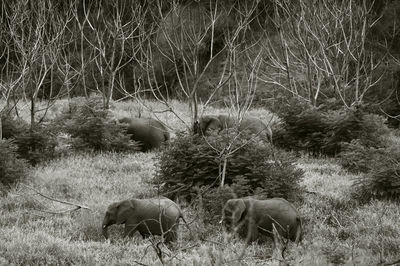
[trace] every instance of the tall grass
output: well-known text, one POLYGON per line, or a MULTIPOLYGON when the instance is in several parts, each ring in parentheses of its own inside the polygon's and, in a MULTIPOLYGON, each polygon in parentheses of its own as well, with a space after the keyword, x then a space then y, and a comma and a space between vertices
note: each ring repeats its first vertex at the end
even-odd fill
MULTIPOLYGON (((106 241, 101 235, 101 223, 106 207, 112 202, 132 197, 145 197, 157 195, 157 189, 147 184, 155 172, 157 153, 118 154, 111 153, 95 154, 76 154, 61 158, 32 169, 28 181, 0 197, 0 265, 134 265, 138 263, 149 265, 162 265, 149 239, 143 239, 137 234, 131 239, 122 239, 123 226, 112 226, 110 231, 111 239, 106 241), (31 187, 50 197, 87 206, 90 210, 81 209, 71 212, 61 212, 72 207, 49 200, 37 194, 31 187)), ((307 191, 303 202, 295 202, 304 218, 304 240, 297 246, 291 242, 284 256, 291 265, 375 265, 382 262, 390 262, 400 258, 400 204, 383 201, 374 201, 364 205, 358 205, 350 200, 349 191, 354 176, 349 174, 339 167, 334 159, 314 159, 303 156, 297 164, 306 172, 303 184, 307 191)), ((170 246, 162 246, 163 260, 166 265, 267 265, 271 263, 272 241, 261 244, 254 243, 247 248, 242 260, 238 260, 244 246, 243 241, 224 232, 219 224, 205 224, 201 216, 201 206, 187 206, 182 201, 181 205, 186 219, 190 224, 191 232, 181 225, 178 241, 170 246)), ((185 129, 184 125, 170 113, 161 113, 161 119, 176 129, 185 129)), ((129 109, 136 103, 116 103, 116 113, 122 116, 130 113, 129 109)), ((182 116, 189 119, 185 104, 177 103, 182 116)), ((266 114, 261 110, 254 113, 255 115, 266 114)))

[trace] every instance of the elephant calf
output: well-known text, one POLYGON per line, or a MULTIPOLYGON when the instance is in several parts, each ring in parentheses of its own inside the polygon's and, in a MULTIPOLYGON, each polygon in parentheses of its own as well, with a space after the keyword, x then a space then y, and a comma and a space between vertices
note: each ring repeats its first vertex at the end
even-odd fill
MULTIPOLYGON (((212 115, 208 115, 200 118, 200 120, 194 124, 194 133, 206 134, 210 130, 216 130, 220 131, 229 128, 234 128, 237 123, 233 118, 227 115, 220 115, 216 116, 212 115)), ((240 132, 247 131, 253 134, 262 135, 267 137, 272 142, 272 131, 270 127, 264 123, 261 119, 253 117, 248 116, 243 118, 238 126, 238 129, 240 132)))
POLYGON ((124 237, 131 236, 137 231, 144 237, 152 235, 163 235, 166 242, 175 241, 177 237, 178 223, 180 218, 184 219, 180 209, 176 203, 169 199, 162 197, 163 198, 140 199, 123 200, 123 201, 112 203, 107 210, 102 225, 102 230, 104 238, 108 238, 108 226, 115 224, 125 224, 124 237))
POLYGON ((222 220, 228 228, 233 229, 239 227, 242 237, 246 237, 247 243, 257 240, 259 234, 263 234, 272 237, 273 227, 272 225, 274 224, 279 234, 297 243, 301 241, 302 233, 302 223, 299 213, 293 205, 286 200, 281 198, 275 198, 264 200, 259 200, 248 197, 248 198, 231 199, 227 201, 224 207, 222 220))
POLYGON ((162 144, 170 139, 170 135, 165 125, 159 121, 155 119, 151 118, 128 118, 124 117, 126 118, 118 119, 119 123, 124 123, 128 124, 127 133, 132 135, 131 139, 140 143, 142 151, 148 151, 161 146, 162 144))

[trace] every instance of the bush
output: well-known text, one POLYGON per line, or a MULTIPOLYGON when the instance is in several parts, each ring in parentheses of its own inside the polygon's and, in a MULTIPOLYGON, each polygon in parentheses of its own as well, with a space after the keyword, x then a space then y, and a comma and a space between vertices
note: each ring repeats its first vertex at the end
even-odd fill
POLYGON ((327 133, 328 125, 325 120, 323 115, 316 108, 312 108, 301 111, 294 107, 292 110, 286 113, 283 117, 284 124, 274 133, 274 143, 280 147, 291 150, 301 151, 300 150, 309 152, 313 154, 318 154, 322 152, 327 133))
POLYGON ((100 98, 94 98, 87 101, 72 105, 71 112, 64 113, 55 120, 60 130, 71 135, 72 141, 72 147, 77 150, 84 151, 114 151, 118 152, 129 151, 135 151, 139 150, 138 144, 131 140, 130 135, 126 134, 127 129, 125 125, 115 123, 107 110, 102 109, 102 103, 100 98))
POLYGON ((16 150, 18 148, 10 142, 12 141, 6 140, 0 140, 0 183, 4 186, 10 186, 16 183, 25 179, 27 175, 28 166, 25 160, 18 158, 16 150))
POLYGON ((363 146, 370 147, 383 147, 383 141, 382 136, 390 132, 384 123, 384 119, 377 115, 368 114, 363 111, 361 107, 357 107, 353 109, 329 110, 320 110, 316 108, 300 105, 297 109, 296 106, 282 115, 283 124, 274 132, 274 143, 278 146, 286 149, 300 151, 306 151, 315 155, 322 154, 330 156, 335 156, 341 152, 344 144, 358 139, 363 146))
POLYGON ((375 152, 371 152, 369 156, 369 161, 366 161, 368 171, 367 173, 356 178, 353 186, 354 190, 354 194, 353 196, 363 202, 367 201, 374 198, 379 199, 383 199, 400 200, 400 148, 397 146, 379 149, 375 152))
POLYGON ((199 191, 201 196, 199 199, 199 202, 203 208, 203 210, 207 215, 203 215, 204 222, 208 223, 212 223, 214 224, 221 220, 222 212, 224 206, 226 202, 230 199, 239 197, 233 191, 233 189, 229 186, 220 187, 214 188, 203 187, 203 189, 199 191))
POLYGON ((36 125, 32 130, 26 130, 15 137, 15 143, 17 146, 17 152, 19 156, 27 160, 30 164, 35 165, 39 163, 53 159, 56 155, 55 149, 57 145, 56 137, 51 133, 49 129, 45 127, 40 125, 36 125))
POLYGON ((339 161, 342 167, 352 173, 365 173, 369 171, 371 167, 371 161, 374 155, 378 149, 370 147, 366 147, 361 144, 359 140, 354 140, 349 143, 344 144, 342 151, 339 155, 339 161))
POLYGON ((27 130, 28 126, 26 122, 19 118, 17 119, 14 118, 9 115, 4 114, 0 114, 2 121, 1 120, 2 130, 2 137, 6 139, 13 138, 14 138, 18 135, 27 130))
POLYGON ((276 150, 268 143, 262 142, 259 138, 252 136, 243 136, 243 138, 235 138, 235 134, 224 131, 219 135, 213 134, 205 138, 197 136, 181 136, 171 142, 169 146, 160 156, 159 169, 153 182, 157 185, 162 183, 161 192, 173 197, 181 196, 190 200, 202 189, 216 188, 221 185, 220 173, 222 162, 218 153, 230 145, 233 152, 228 158, 226 168, 225 185, 229 186, 238 197, 253 195, 261 195, 265 197, 283 197, 289 200, 298 197, 300 188, 299 183, 303 176, 303 171, 294 166, 295 159, 292 155, 281 150, 276 150))
POLYGON ((353 140, 358 139, 363 146, 368 147, 382 147, 383 145, 382 136, 388 133, 389 131, 382 118, 378 115, 366 114, 360 109, 358 108, 355 110, 347 110, 331 111, 326 113, 326 122, 329 126, 327 132, 325 143, 323 147, 323 152, 328 155, 333 156, 341 152, 344 143, 349 143, 353 140))

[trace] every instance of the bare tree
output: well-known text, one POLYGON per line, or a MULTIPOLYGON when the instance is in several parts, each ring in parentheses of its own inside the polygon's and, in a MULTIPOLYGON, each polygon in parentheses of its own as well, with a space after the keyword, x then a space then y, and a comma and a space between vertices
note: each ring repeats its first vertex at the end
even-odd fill
MULTIPOLYGON (((8 24, 8 28, 12 42, 13 52, 16 56, 15 72, 21 74, 18 84, 25 99, 30 101, 30 121, 32 130, 36 122, 35 116, 38 111, 42 111, 37 106, 39 92, 45 83, 46 77, 50 74, 50 93, 49 98, 54 100, 59 97, 59 93, 53 94, 53 72, 57 57, 64 43, 63 36, 69 19, 69 13, 64 16, 59 16, 55 7, 50 0, 36 1, 38 2, 24 1, 17 1, 9 4, 7 8, 8 24)), ((44 109, 46 111, 50 105, 49 101, 44 109)))
POLYGON ((317 105, 317 101, 321 96, 328 97, 333 94, 341 100, 344 106, 348 107, 362 102, 367 91, 379 81, 380 77, 374 77, 373 73, 386 57, 377 57, 366 47, 368 32, 375 22, 372 18, 371 13, 373 3, 367 4, 371 1, 362 0, 361 5, 351 1, 332 1, 328 0, 316 1, 308 1, 302 0, 295 3, 284 0, 276 0, 274 19, 278 35, 276 39, 266 37, 265 45, 267 53, 264 63, 268 67, 264 69, 266 73, 259 78, 263 82, 277 86, 298 97, 305 99, 313 105, 317 105))
POLYGON ((103 97, 104 108, 108 109, 116 87, 118 84, 120 71, 131 61, 126 55, 126 47, 128 42, 135 37, 136 28, 139 24, 140 13, 141 9, 131 9, 122 2, 118 2, 107 3, 107 6, 103 6, 100 2, 98 6, 89 8, 84 10, 84 20, 90 28, 92 32, 82 35, 93 51, 93 60, 99 75, 99 82, 95 77, 94 80, 98 91, 103 97), (133 14, 129 15, 136 19, 131 20, 124 19, 124 15, 128 13, 133 10, 133 14))

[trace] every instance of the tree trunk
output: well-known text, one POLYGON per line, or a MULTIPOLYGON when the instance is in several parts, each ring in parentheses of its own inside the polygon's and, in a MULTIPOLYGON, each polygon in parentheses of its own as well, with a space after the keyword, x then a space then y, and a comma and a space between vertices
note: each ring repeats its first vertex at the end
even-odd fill
POLYGON ((30 115, 31 119, 30 124, 30 131, 33 131, 35 120, 35 100, 33 96, 31 99, 31 111, 30 115))
POLYGON ((2 118, 0 114, 0 140, 2 140, 2 118))

